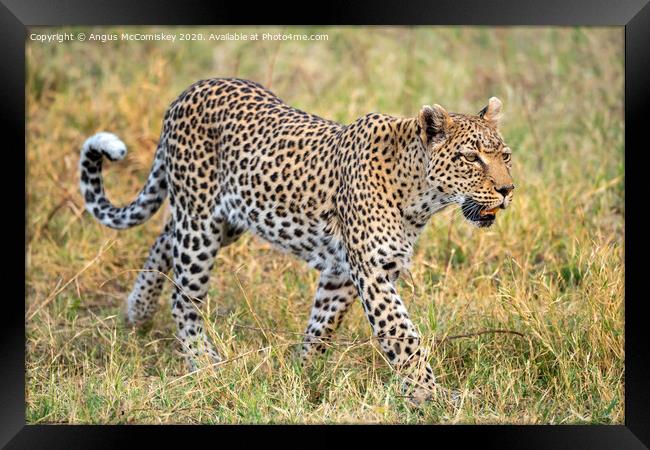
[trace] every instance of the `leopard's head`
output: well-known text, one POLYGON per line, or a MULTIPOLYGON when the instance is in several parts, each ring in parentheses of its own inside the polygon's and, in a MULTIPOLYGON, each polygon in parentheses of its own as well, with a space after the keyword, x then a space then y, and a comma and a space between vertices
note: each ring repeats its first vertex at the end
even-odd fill
POLYGON ((466 219, 471 223, 480 227, 488 227, 493 224, 499 209, 506 209, 512 200, 514 186, 511 174, 511 150, 505 143, 498 130, 502 104, 498 98, 491 96, 487 105, 476 115, 469 115, 449 113, 440 105, 424 106, 418 116, 420 135, 427 157, 426 175, 429 186, 437 191, 446 202, 459 204, 466 219))

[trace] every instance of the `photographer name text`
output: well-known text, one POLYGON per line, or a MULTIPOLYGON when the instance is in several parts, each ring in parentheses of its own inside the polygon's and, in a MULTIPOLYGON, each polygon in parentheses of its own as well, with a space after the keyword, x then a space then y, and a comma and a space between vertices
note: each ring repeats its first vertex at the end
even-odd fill
POLYGON ((163 32, 151 33, 101 33, 67 32, 65 33, 30 33, 29 40, 48 44, 52 43, 79 42, 90 42, 105 43, 115 41, 154 41, 167 42, 196 41, 327 41, 330 37, 326 34, 306 34, 261 32, 248 33, 238 32, 216 33, 167 33, 163 32))

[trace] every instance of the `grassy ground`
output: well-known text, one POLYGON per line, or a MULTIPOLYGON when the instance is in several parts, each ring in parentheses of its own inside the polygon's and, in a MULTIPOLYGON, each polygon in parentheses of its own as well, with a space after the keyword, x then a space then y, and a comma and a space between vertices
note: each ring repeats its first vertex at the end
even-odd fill
POLYGON ((623 423, 624 355, 623 251, 624 213, 622 29, 342 28, 305 31, 329 33, 328 42, 71 42, 60 44, 29 43, 27 51, 28 163, 26 346, 27 423, 369 423, 623 423), (160 212, 146 225, 121 233, 102 227, 85 213, 78 187, 78 151, 85 137, 103 128, 119 134, 131 149, 125 161, 105 167, 106 188, 114 202, 124 204, 135 196, 147 176, 165 108, 191 81, 214 76, 238 76, 259 81, 299 108, 347 123, 370 111, 413 116, 422 104, 439 103, 452 111, 477 112, 493 94, 504 101, 503 135, 514 151, 515 201, 490 230, 473 229, 451 210, 434 217, 419 241, 411 274, 400 281, 402 295, 431 352, 431 363, 441 382, 464 393, 459 408, 433 403, 417 411, 399 397, 400 380, 392 373, 373 344, 366 342, 371 330, 356 304, 337 335, 340 341, 313 371, 302 371, 295 358, 317 280, 315 271, 248 235, 219 254, 209 297, 210 332, 228 363, 187 376, 177 352, 167 303, 168 285, 152 330, 145 333, 125 328, 119 312, 150 246, 162 226, 165 212, 160 212), (522 333, 491 333, 452 338, 494 328, 522 333))

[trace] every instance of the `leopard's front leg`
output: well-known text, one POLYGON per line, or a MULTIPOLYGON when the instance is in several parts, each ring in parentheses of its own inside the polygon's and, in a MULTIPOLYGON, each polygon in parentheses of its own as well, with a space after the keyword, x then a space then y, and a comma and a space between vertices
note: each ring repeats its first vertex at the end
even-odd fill
POLYGON ((315 297, 308 325, 305 331, 305 339, 302 347, 301 358, 302 364, 306 365, 311 359, 313 355, 326 352, 327 343, 333 333, 338 327, 345 314, 357 295, 356 289, 350 280, 346 277, 325 272, 322 272, 315 297))
POLYGON ((379 267, 373 267, 367 264, 363 267, 358 267, 353 272, 351 277, 355 284, 361 297, 364 309, 380 347, 389 362, 398 372, 404 376, 404 392, 413 402, 420 403, 433 397, 438 388, 431 367, 425 360, 425 353, 420 346, 421 339, 417 330, 410 318, 403 302, 397 292, 395 282, 398 277, 398 272, 394 268, 396 263, 389 263, 379 267))

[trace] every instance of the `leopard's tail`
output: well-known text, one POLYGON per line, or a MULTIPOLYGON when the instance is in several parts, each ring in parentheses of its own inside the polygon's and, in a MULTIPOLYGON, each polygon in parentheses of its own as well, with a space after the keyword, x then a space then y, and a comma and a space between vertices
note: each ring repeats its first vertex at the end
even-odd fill
POLYGON ((86 209, 99 221, 105 226, 116 229, 126 229, 144 223, 158 210, 168 193, 168 189, 165 172, 164 155, 164 144, 162 138, 156 151, 154 163, 145 185, 135 200, 125 207, 117 207, 110 203, 105 194, 101 170, 104 156, 112 161, 122 160, 126 154, 126 146, 118 137, 110 133, 100 132, 87 139, 82 146, 79 166, 80 170, 80 189, 85 201, 86 209))

